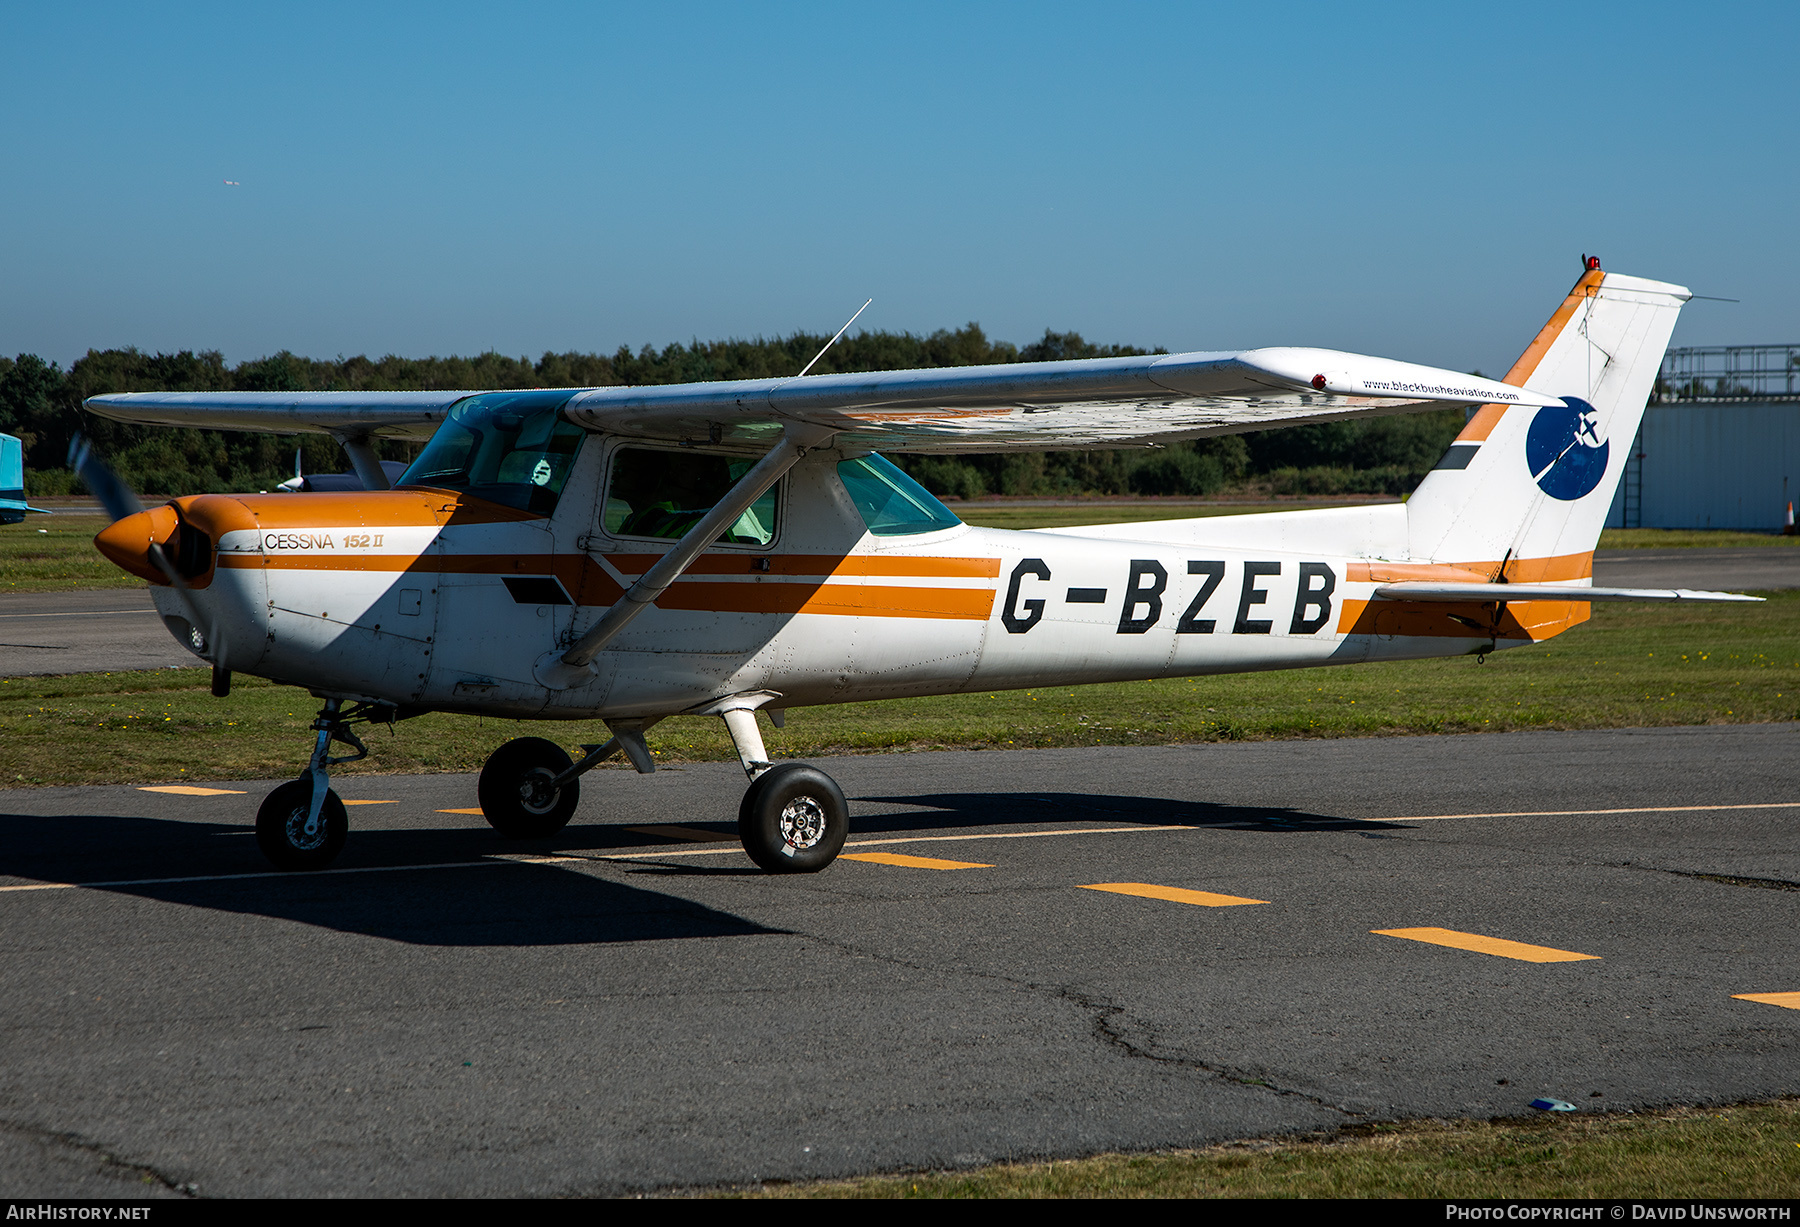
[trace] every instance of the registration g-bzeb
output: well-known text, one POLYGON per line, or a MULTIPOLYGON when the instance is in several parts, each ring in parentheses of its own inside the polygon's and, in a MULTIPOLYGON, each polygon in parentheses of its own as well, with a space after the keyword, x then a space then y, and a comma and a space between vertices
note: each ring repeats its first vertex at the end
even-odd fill
POLYGON ((1582 276, 1503 382, 1341 352, 1292 348, 650 387, 479 393, 139 394, 93 397, 91 412, 132 422, 335 435, 368 489, 345 494, 186 497, 144 512, 125 504, 97 544, 117 565, 148 580, 169 629, 214 667, 215 693, 227 694, 232 670, 304 687, 324 701, 308 772, 271 792, 258 815, 259 844, 278 867, 325 866, 346 841, 346 811, 328 785, 328 768, 363 753, 353 726, 436 710, 540 720, 603 719, 612 736, 574 758, 547 738, 515 738, 494 751, 478 781, 480 807, 502 836, 537 839, 557 833, 576 810, 582 774, 613 754, 653 771, 647 731, 671 716, 722 717, 751 782, 738 811, 746 852, 768 871, 819 871, 835 858, 848 832, 848 806, 833 780, 807 764, 769 762, 756 713, 780 725, 785 709, 847 701, 1491 652, 1548 638, 1586 619, 1593 599, 1733 599, 1725 595, 1592 588, 1592 553, 1686 289, 1605 272, 1588 260, 1582 276), (968 527, 880 454, 1140 445, 1446 404, 1480 407, 1406 504, 1018 532, 968 527), (430 439, 393 489, 369 445, 374 436, 430 439))

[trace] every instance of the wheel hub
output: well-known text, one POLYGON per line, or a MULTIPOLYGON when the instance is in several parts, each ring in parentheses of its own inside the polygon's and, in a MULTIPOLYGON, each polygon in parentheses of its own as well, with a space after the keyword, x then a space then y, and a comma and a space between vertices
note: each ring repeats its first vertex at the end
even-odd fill
POLYGON ((787 803, 782 810, 779 823, 781 834, 785 843, 797 850, 806 850, 818 843, 825 835, 827 820, 824 808, 811 796, 798 796, 787 803))
POLYGON ((327 833, 324 821, 311 821, 310 804, 294 807, 289 815, 285 827, 287 841, 295 850, 311 852, 324 845, 327 833))
POLYGON ((560 791, 550 785, 556 776, 546 768, 535 768, 526 772, 519 782, 519 796, 522 807, 534 815, 545 815, 555 808, 560 791))

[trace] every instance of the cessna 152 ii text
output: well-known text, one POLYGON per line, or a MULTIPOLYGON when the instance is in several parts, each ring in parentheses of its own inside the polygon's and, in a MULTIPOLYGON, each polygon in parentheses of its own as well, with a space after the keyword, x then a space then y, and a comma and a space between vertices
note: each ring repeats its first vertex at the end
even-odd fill
MULTIPOLYGON (((187 497, 135 514, 129 497, 96 544, 115 564, 147 580, 171 632, 214 667, 214 693, 227 694, 233 669, 306 688, 323 701, 309 771, 268 795, 256 822, 261 849, 280 868, 320 868, 341 850, 348 824, 327 769, 365 754, 352 726, 439 711, 546 720, 603 719, 613 735, 574 760, 552 741, 521 737, 497 748, 478 777, 481 810, 504 837, 549 837, 575 812, 582 773, 620 752, 642 773, 655 767, 644 733, 670 716, 722 717, 751 781, 738 812, 745 851, 769 872, 819 871, 835 859, 849 829, 846 800, 829 776, 803 763, 770 763, 755 713, 868 699, 1485 653, 1542 640, 1587 619, 1591 600, 1750 597, 1592 588, 1592 553, 1686 289, 1605 272, 1585 257, 1583 275, 1502 382, 1344 352, 1289 348, 663 386, 464 393, 118 394, 89 399, 90 412, 129 422, 336 436, 368 489, 346 494, 187 497), (1141 445, 1449 404, 1481 406, 1407 503, 1028 532, 968 527, 878 452, 966 452, 1141 445), (376 436, 430 440, 393 489, 368 443, 376 436)), ((90 460, 90 485, 109 476, 90 460)))

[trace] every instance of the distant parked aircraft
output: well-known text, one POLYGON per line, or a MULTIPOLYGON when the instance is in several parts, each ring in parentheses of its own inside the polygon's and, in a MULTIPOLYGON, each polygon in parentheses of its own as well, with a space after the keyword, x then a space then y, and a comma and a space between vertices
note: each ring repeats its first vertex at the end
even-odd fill
POLYGON ((0 524, 13 524, 22 521, 28 512, 41 512, 42 509, 31 507, 25 502, 23 475, 23 452, 21 439, 8 435, 0 435, 0 524))
MULTIPOLYGON (((362 491, 372 487, 357 473, 322 474, 304 474, 302 449, 295 449, 295 477, 276 485, 275 492, 295 493, 362 491)), ((385 485, 377 488, 391 488, 405 471, 408 465, 395 461, 378 461, 379 466, 386 479, 385 485)))

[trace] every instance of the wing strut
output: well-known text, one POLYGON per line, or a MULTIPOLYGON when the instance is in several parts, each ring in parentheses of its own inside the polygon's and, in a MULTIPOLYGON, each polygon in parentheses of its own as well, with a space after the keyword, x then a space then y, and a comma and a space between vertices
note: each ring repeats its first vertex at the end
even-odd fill
POLYGON ((672 549, 648 569, 573 646, 559 657, 540 662, 537 680, 551 689, 564 689, 590 677, 587 667, 641 612, 649 606, 760 497, 812 448, 829 444, 835 432, 793 423, 787 425, 779 442, 741 478, 714 507, 676 542, 672 549))
POLYGON ((375 491, 391 489, 391 485, 372 444, 371 436, 367 434, 354 434, 344 431, 333 431, 333 436, 338 442, 350 460, 354 471, 367 490, 375 491))

